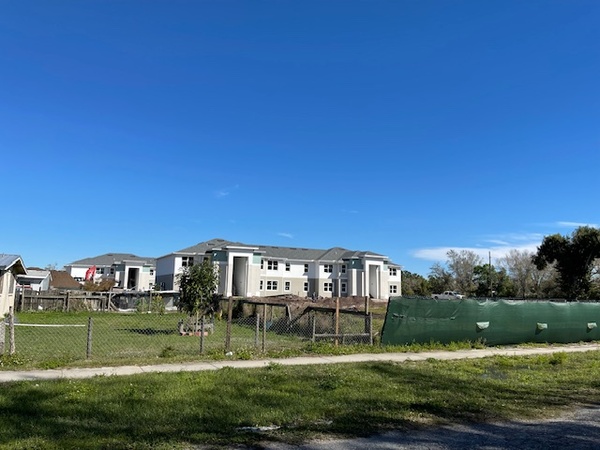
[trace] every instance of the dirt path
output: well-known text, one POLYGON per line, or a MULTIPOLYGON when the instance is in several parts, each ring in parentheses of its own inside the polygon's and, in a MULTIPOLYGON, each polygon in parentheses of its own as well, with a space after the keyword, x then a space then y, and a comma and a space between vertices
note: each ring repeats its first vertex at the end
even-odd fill
POLYGON ((398 431, 372 436, 367 438, 334 440, 321 440, 297 446, 282 444, 265 443, 262 448, 266 450, 386 450, 409 449, 413 450, 504 449, 521 449, 546 450, 551 449, 596 450, 600 448, 600 405, 588 405, 574 410, 557 418, 538 421, 516 421, 465 425, 461 424, 451 424, 418 431, 398 431))

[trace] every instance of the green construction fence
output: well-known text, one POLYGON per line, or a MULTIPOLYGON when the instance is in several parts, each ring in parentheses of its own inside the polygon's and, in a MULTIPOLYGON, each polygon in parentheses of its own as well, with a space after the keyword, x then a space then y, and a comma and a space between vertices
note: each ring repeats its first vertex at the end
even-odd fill
POLYGON ((440 300, 424 298, 395 297, 390 299, 383 328, 381 341, 383 345, 403 345, 413 343, 421 343, 438 342, 444 344, 452 342, 482 340, 488 345, 515 344, 528 342, 561 343, 600 340, 600 302, 566 302, 480 299, 440 300))

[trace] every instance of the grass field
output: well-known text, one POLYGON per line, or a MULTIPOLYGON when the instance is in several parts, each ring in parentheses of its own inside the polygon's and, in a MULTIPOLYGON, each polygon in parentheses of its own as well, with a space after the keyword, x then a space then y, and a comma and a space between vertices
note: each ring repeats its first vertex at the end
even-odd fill
MULTIPOLYGON (((179 336, 177 323, 187 316, 177 313, 161 314, 121 314, 94 312, 24 312, 17 315, 17 322, 21 324, 62 325, 77 325, 72 327, 47 327, 15 326, 16 354, 11 356, 7 354, 0 355, 0 370, 48 369, 68 367, 90 367, 124 365, 156 364, 204 360, 273 358, 318 354, 325 355, 384 352, 415 352, 436 349, 452 350, 483 347, 482 343, 461 342, 444 345, 433 343, 402 346, 386 346, 362 344, 334 346, 332 342, 313 342, 296 334, 284 334, 272 328, 265 331, 265 352, 262 351, 262 330, 260 330, 257 343, 256 328, 253 319, 236 321, 232 324, 231 355, 225 355, 225 343, 226 321, 215 321, 215 332, 205 337, 204 352, 200 353, 200 336, 179 336), (87 359, 88 320, 92 317, 92 334, 91 357, 87 359)), ((356 322, 347 326, 357 326, 356 322)))
MULTIPOLYGON (((226 321, 215 321, 214 332, 204 338, 204 354, 200 353, 200 336, 180 336, 177 323, 187 317, 183 314, 177 313, 161 314, 124 314, 85 312, 70 313, 54 312, 23 312, 16 315, 15 339, 16 355, 12 358, 0 357, 0 369, 29 368, 50 368, 76 366, 90 366, 124 364, 142 364, 172 361, 192 360, 202 358, 224 358, 226 321), (92 318, 91 337, 91 358, 87 359, 88 318, 92 318), (21 324, 56 325, 70 325, 66 326, 24 326, 21 324)), ((262 349, 262 330, 257 339, 255 323, 251 320, 233 322, 231 337, 231 349, 237 358, 250 359, 262 349)), ((298 349, 306 344, 306 340, 294 335, 281 334, 268 330, 265 334, 265 349, 273 353, 298 349)))
POLYGON ((488 421, 551 416, 569 405, 600 402, 600 351, 576 354, 561 353, 532 357, 497 357, 478 360, 450 361, 427 361, 416 363, 372 363, 290 367, 275 364, 262 369, 224 369, 214 372, 142 375, 126 377, 103 377, 85 380, 18 382, 3 385, 0 391, 0 449, 99 449, 186 449, 203 444, 220 445, 241 443, 251 445, 267 440, 295 443, 314 436, 357 436, 390 429, 412 428, 444 421, 488 421), (251 433, 243 427, 277 427, 262 434, 251 433))

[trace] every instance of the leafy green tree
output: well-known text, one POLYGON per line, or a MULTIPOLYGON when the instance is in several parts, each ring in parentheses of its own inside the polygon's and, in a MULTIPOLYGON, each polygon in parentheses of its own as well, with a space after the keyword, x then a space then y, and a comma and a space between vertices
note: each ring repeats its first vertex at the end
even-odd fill
POLYGON ((514 287, 505 269, 503 268, 496 269, 493 265, 487 264, 479 265, 474 268, 474 282, 476 287, 475 294, 478 297, 511 297, 515 295, 514 287))
POLYGON ((196 264, 183 268, 183 270, 177 277, 179 285, 180 295, 178 305, 179 309, 187 313, 192 317, 195 317, 197 323, 200 316, 215 312, 218 305, 218 299, 216 292, 218 285, 218 270, 209 259, 205 259, 201 264, 196 264))
POLYGON ((430 294, 429 285, 428 280, 422 276, 418 274, 412 273, 408 271, 402 271, 402 294, 405 296, 426 296, 430 294))
POLYGON ((559 285, 563 295, 570 300, 581 298, 590 295, 590 290, 593 266, 595 259, 600 257, 600 230, 589 226, 583 226, 576 229, 571 236, 564 236, 557 234, 544 237, 533 260, 537 268, 541 270, 554 263, 559 275, 559 285))

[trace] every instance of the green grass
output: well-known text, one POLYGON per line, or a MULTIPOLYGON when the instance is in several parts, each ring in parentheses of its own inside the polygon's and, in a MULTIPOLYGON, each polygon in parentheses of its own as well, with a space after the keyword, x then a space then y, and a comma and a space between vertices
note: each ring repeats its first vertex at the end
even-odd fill
POLYGON ((105 448, 143 449, 190 448, 197 445, 254 444, 266 440, 297 443, 308 438, 325 435, 356 436, 392 429, 410 428, 449 421, 485 421, 521 418, 549 417, 575 403, 600 403, 600 351, 558 354, 529 357, 501 357, 459 361, 430 361, 397 364, 389 363, 344 364, 290 367, 275 364, 262 369, 223 369, 213 372, 141 375, 126 377, 101 377, 85 380, 22 382, 4 384, 0 392, 0 448, 87 449, 105 448), (260 434, 243 431, 241 427, 274 426, 280 429, 260 434))
POLYGON ((186 318, 183 314, 173 313, 163 315, 134 313, 128 314, 77 312, 72 313, 52 312, 29 312, 17 314, 18 323, 35 324, 59 324, 82 325, 77 327, 32 327, 16 326, 15 331, 16 355, 0 355, 0 370, 47 369, 73 367, 91 367, 125 365, 156 364, 206 360, 276 358, 311 355, 335 355, 359 353, 426 351, 434 349, 455 350, 469 348, 481 348, 484 344, 465 342, 442 345, 435 342, 402 346, 385 346, 360 344, 335 346, 330 342, 316 342, 291 334, 281 334, 270 330, 266 332, 265 353, 261 345, 262 331, 259 335, 259 347, 256 346, 255 326, 249 321, 235 323, 232 327, 231 349, 234 355, 224 356, 226 321, 216 321, 214 333, 205 337, 204 354, 200 354, 200 338, 196 336, 179 336, 177 329, 178 320, 186 318), (92 345, 91 358, 86 358, 88 317, 92 317, 92 345))
MULTIPOLYGON (((80 325, 76 327, 15 327, 15 339, 17 358, 0 357, 0 370, 14 369, 72 367, 132 364, 146 364, 207 359, 224 359, 226 321, 216 321, 214 332, 204 338, 204 355, 200 354, 200 336, 179 336, 177 323, 186 316, 178 313, 163 314, 121 314, 86 312, 67 313, 57 312, 30 312, 17 314, 17 322, 25 324, 47 324, 80 325), (91 358, 87 359, 88 317, 92 317, 92 345, 91 358)), ((256 347, 255 327, 249 321, 236 323, 232 326, 231 347, 237 358, 246 359, 255 357, 260 353, 256 347)), ((267 330, 266 337, 266 350, 274 354, 281 354, 301 348, 307 342, 297 336, 280 334, 267 330)))

